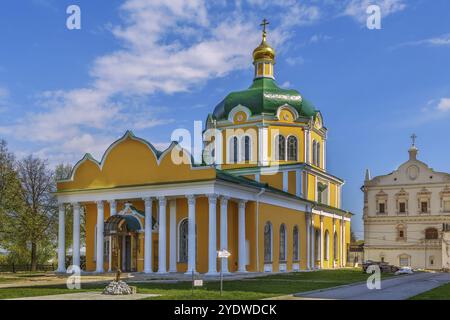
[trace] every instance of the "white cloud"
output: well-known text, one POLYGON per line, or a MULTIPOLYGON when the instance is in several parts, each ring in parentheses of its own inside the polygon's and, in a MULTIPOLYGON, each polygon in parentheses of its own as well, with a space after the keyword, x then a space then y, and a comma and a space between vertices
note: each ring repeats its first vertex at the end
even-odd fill
POLYGON ((450 98, 441 98, 437 106, 437 108, 439 111, 446 112, 450 111, 450 98))
MULTIPOLYGON (((96 58, 90 70, 91 81, 89 86, 67 90, 52 90, 41 93, 37 100, 37 111, 25 115, 12 125, 0 126, 0 132, 28 141, 45 145, 39 152, 44 156, 57 159, 66 155, 70 158, 77 153, 81 156, 85 152, 98 153, 110 138, 127 129, 143 129, 173 122, 173 118, 166 118, 159 107, 150 106, 129 108, 130 101, 158 93, 170 94, 189 91, 213 78, 222 77, 236 70, 251 68, 251 52, 260 40, 261 32, 258 26, 260 17, 255 17, 252 11, 241 10, 239 6, 230 9, 228 4, 223 4, 231 12, 213 11, 206 0, 151 0, 128 0, 119 8, 123 23, 109 28, 122 47, 118 50, 96 58), (134 125, 130 128, 123 127, 130 123, 134 125)), ((264 1, 264 6, 273 6, 277 22, 270 25, 269 42, 275 46, 280 46, 290 38, 295 27, 313 23, 320 18, 320 10, 315 6, 304 5, 292 0, 282 0, 269 5, 264 1)), ((250 6, 262 6, 262 2, 247 0, 250 6)))
POLYGON ((445 34, 443 35, 430 38, 416 41, 406 42, 401 44, 395 47, 414 46, 421 46, 421 45, 433 47, 448 46, 450 46, 450 32, 449 34, 445 34))
POLYGON ((356 20, 361 23, 366 23, 368 16, 366 12, 367 8, 371 5, 376 5, 380 6, 381 12, 381 17, 384 18, 392 14, 403 10, 406 8, 406 4, 404 0, 351 0, 346 2, 343 11, 343 15, 352 17, 356 20))
POLYGON ((286 63, 291 66, 300 65, 304 63, 304 59, 300 56, 296 56, 298 57, 287 57, 286 59, 286 63))

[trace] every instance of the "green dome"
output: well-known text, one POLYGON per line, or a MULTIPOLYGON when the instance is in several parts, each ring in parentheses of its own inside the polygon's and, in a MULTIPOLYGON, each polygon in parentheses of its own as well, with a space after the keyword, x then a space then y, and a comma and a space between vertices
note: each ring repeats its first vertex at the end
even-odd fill
POLYGON ((314 107, 313 105, 302 97, 299 92, 295 90, 285 89, 278 87, 273 79, 269 78, 259 78, 254 80, 253 84, 247 90, 229 93, 223 101, 218 104, 214 110, 213 117, 218 120, 227 119, 231 110, 238 105, 242 105, 250 109, 253 115, 259 115, 263 113, 275 115, 279 107, 285 104, 289 105, 296 109, 300 116, 307 117, 314 117, 318 111, 314 107))

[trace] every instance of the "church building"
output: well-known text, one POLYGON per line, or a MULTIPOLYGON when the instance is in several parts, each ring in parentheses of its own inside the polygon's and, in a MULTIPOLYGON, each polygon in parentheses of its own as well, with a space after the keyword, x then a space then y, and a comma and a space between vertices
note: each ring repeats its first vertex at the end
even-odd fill
POLYGON ((207 117, 204 134, 203 160, 196 164, 190 153, 174 141, 165 151, 159 151, 149 142, 129 131, 110 145, 99 162, 87 153, 74 167, 71 176, 57 184, 57 196, 59 204, 58 271, 65 272, 65 231, 66 209, 71 208, 73 212, 73 265, 80 265, 80 215, 85 215, 86 271, 102 273, 119 269, 128 272, 161 273, 187 273, 198 272, 216 276, 221 269, 224 273, 245 272, 285 272, 345 267, 350 237, 351 213, 341 208, 343 180, 327 172, 327 132, 321 113, 297 91, 279 88, 274 79, 275 51, 266 41, 265 20, 261 44, 253 51, 254 81, 248 89, 229 93, 207 117), (225 249, 231 254, 228 259, 218 260, 216 251, 225 249))
POLYGON ((371 178, 369 170, 367 172, 362 190, 364 194, 364 259, 375 261, 383 261, 393 265, 424 269, 450 269, 450 174, 435 171, 426 164, 417 159, 418 150, 415 144, 416 135, 412 135, 413 143, 409 150, 409 159, 389 174, 371 178))

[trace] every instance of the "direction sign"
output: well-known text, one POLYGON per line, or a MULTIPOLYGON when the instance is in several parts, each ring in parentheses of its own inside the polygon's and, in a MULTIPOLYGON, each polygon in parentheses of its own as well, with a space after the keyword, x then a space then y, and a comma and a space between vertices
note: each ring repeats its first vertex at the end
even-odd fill
POLYGON ((231 253, 224 249, 223 250, 217 251, 218 257, 221 258, 227 258, 232 255, 231 254, 231 253))

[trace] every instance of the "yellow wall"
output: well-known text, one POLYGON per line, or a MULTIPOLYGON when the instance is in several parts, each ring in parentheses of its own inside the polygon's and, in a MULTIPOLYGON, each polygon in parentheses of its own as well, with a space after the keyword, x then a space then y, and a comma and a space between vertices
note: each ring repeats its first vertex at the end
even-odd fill
POLYGON ((306 269, 306 227, 305 214, 301 212, 266 204, 260 204, 259 217, 259 271, 264 271, 264 229, 265 225, 268 221, 272 224, 273 236, 272 238, 273 244, 272 256, 273 260, 273 272, 279 272, 279 233, 281 224, 284 223, 286 227, 287 241, 287 270, 292 271, 293 243, 293 229, 296 224, 299 228, 300 240, 299 246, 300 252, 300 269, 306 269))
POLYGON ((74 181, 58 182, 58 191, 62 191, 84 189, 109 188, 120 186, 129 186, 145 184, 178 182, 196 180, 203 180, 214 179, 216 174, 214 168, 210 167, 196 168, 192 170, 189 154, 177 146, 175 148, 181 152, 177 152, 184 161, 178 165, 173 163, 171 157, 171 152, 167 152, 160 160, 159 165, 155 155, 147 144, 130 136, 126 136, 120 140, 110 149, 104 161, 102 170, 94 160, 87 158, 79 164, 74 173, 74 181))

